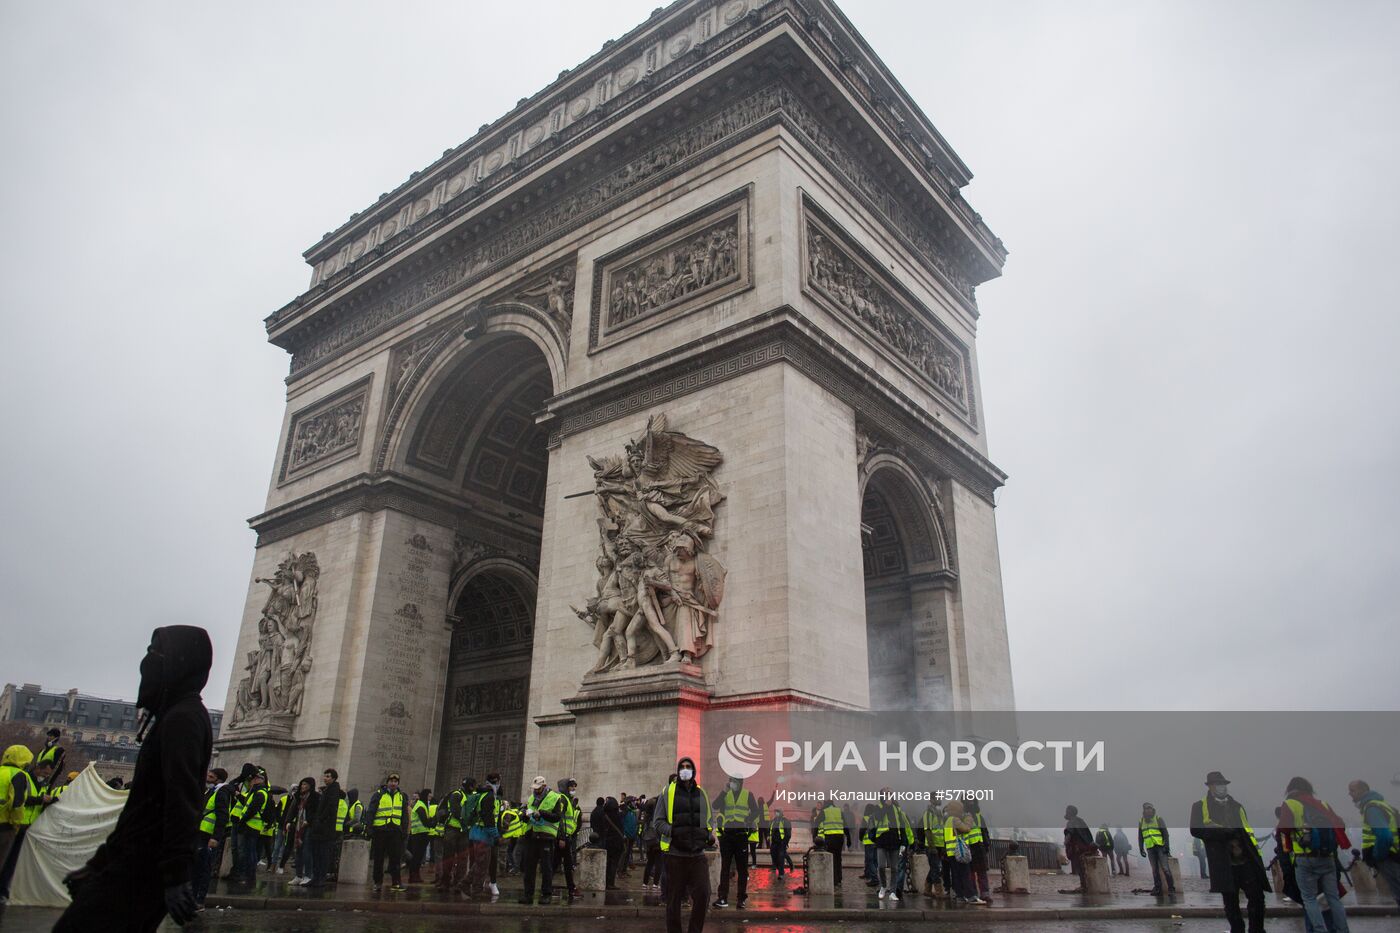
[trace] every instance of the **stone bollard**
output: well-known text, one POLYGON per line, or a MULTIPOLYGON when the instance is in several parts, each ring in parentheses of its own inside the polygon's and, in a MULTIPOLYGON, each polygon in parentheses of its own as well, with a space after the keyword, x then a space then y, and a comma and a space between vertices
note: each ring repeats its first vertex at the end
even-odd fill
POLYGON ((341 883, 360 885, 369 884, 371 880, 370 845, 367 840, 356 837, 347 837, 343 840, 341 857, 337 877, 341 883))
POLYGON ((1167 859, 1167 867, 1175 889, 1179 892, 1183 891, 1183 883, 1180 862, 1179 858, 1170 855, 1167 859))
POLYGON ((1109 867, 1106 859, 1098 854, 1083 857, 1085 893, 1101 895, 1110 893, 1110 878, 1109 867))
POLYGON ((721 858, 719 849, 706 849, 705 856, 707 860, 711 892, 713 896, 717 897, 721 874, 721 858))
POLYGON ((1357 894, 1375 894, 1378 888, 1372 869, 1357 859, 1350 867, 1348 872, 1354 889, 1357 894))
POLYGON ((809 880, 808 891, 809 895, 834 895, 833 856, 829 851, 814 851, 808 856, 809 862, 809 880))
POLYGON ((1029 867, 1028 858, 1024 856, 1007 856, 1004 860, 1004 866, 1003 883, 1005 891, 1009 893, 1029 893, 1029 867))
POLYGON ((595 848, 580 848, 577 852, 576 882, 579 888, 584 891, 595 892, 603 892, 606 887, 606 871, 607 853, 605 849, 595 848))
POLYGON ((921 893, 926 889, 929 871, 929 859, 926 853, 917 852, 912 855, 910 863, 911 880, 915 890, 921 893))

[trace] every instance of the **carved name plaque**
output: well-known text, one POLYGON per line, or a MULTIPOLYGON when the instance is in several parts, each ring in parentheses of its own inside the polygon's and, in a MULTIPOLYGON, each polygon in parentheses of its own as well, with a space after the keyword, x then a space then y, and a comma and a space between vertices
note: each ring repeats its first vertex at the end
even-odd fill
POLYGON ((597 350, 668 322, 702 306, 714 303, 750 287, 748 192, 747 188, 697 211, 668 226, 599 260, 595 268, 595 299, 590 331, 590 348, 597 350))
POLYGON ((850 320, 895 359, 936 390, 959 413, 975 422, 970 390, 970 359, 967 347, 933 317, 932 313, 896 284, 888 280, 878 264, 844 234, 808 200, 804 199, 804 247, 803 288, 829 309, 850 320))
POLYGON ((280 482, 286 482, 354 455, 358 452, 363 432, 370 381, 369 376, 348 388, 301 410, 292 417, 284 453, 280 482))

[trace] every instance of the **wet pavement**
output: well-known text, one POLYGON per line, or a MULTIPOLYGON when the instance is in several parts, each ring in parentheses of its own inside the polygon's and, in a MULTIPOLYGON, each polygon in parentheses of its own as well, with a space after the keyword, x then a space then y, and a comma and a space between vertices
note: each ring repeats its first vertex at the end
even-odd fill
MULTIPOLYGON (((534 918, 514 916, 410 916, 339 910, 322 912, 215 909, 207 911, 183 930, 198 933, 464 933, 642 933, 665 928, 659 915, 651 919, 622 921, 575 917, 534 918)), ((1220 933, 1224 921, 1213 919, 1160 920, 1081 920, 1016 923, 1014 929, 1028 933, 1220 933)), ((726 933, 817 933, 836 926, 829 921, 789 922, 743 921, 728 915, 707 921, 705 930, 726 933)), ((4 933, 47 933, 60 912, 55 909, 0 907, 0 930, 4 933)), ((927 922, 915 921, 840 922, 842 933, 900 933, 927 929, 927 922)), ((1354 933, 1382 933, 1396 929, 1395 918, 1357 918, 1349 924, 1354 933)), ((943 929, 974 930, 1005 930, 1009 927, 992 919, 970 920, 943 929)), ((1303 930, 1302 919, 1269 920, 1268 929, 1274 933, 1292 933, 1303 930)), ((160 927, 163 933, 180 929, 168 921, 160 927)))

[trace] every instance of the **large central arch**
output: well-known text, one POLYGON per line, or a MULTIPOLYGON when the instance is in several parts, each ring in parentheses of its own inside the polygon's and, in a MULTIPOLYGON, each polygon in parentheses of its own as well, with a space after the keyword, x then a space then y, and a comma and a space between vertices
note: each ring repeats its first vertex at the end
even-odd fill
POLYGON ((393 459, 394 468, 451 496, 462 507, 446 605, 451 634, 441 699, 434 774, 435 789, 442 795, 464 777, 499 772, 507 788, 522 786, 527 714, 548 459, 548 433, 536 417, 554 391, 553 366, 533 333, 499 325, 497 318, 489 331, 463 344, 446 341, 440 357, 423 364, 415 398, 410 402, 393 459))

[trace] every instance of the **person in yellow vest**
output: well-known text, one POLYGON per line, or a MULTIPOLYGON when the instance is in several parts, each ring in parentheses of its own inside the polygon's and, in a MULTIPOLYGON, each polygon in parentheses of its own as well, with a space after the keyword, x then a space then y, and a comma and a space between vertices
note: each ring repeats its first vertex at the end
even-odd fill
POLYGON ((551 902, 556 841, 563 818, 565 805, 563 796, 548 788, 547 780, 541 775, 532 780, 530 795, 523 804, 523 818, 527 826, 524 841, 524 891, 520 899, 521 904, 532 904, 535 896, 535 881, 538 875, 541 881, 539 903, 546 904, 551 902))
POLYGON ((1152 804, 1144 802, 1138 830, 1138 846, 1140 856, 1148 860, 1153 882, 1150 894, 1154 896, 1162 896, 1162 879, 1165 878, 1169 894, 1174 895, 1176 892, 1174 880, 1169 869, 1170 845, 1168 829, 1163 819, 1156 812, 1152 804))
POLYGON ((899 877, 900 850, 913 844, 914 838, 912 826, 903 809, 894 798, 891 788, 882 788, 881 799, 873 814, 870 833, 877 860, 878 898, 898 901, 902 878, 899 877))
POLYGON ((1288 783, 1279 826, 1291 844, 1294 860, 1295 875, 1305 912, 1314 930, 1332 930, 1336 933, 1348 933, 1349 928, 1338 885, 1337 852, 1352 848, 1343 821, 1326 802, 1316 797, 1313 785, 1304 777, 1294 777, 1288 783), (1330 918, 1324 918, 1319 898, 1325 898, 1330 906, 1330 918))
POLYGON ((225 841, 229 835, 233 788, 228 782, 227 772, 221 768, 211 768, 206 775, 205 799, 199 827, 201 844, 198 852, 193 882, 193 891, 196 903, 202 906, 206 898, 214 870, 221 856, 225 841))
POLYGON ((682 902, 688 897, 692 906, 689 928, 695 932, 703 929, 710 893, 708 862, 704 852, 716 842, 711 826, 714 816, 709 798, 698 782, 698 772, 693 758, 684 755, 677 761, 675 781, 671 781, 656 801, 653 818, 656 822, 666 877, 663 893, 666 902, 667 933, 680 933, 682 902))
MULTIPOLYGON (((33 760, 33 754, 27 746, 16 744, 8 747, 0 759, 0 867, 9 863, 13 855, 16 859, 29 824, 25 816, 29 811, 32 781, 26 768, 33 760)), ((8 883, 0 887, 0 903, 8 899, 8 883)))
POLYGON ((464 893, 488 895, 493 899, 499 896, 499 889, 497 885, 496 848, 501 836, 499 825, 501 803, 496 796, 497 784, 491 782, 488 776, 488 781, 480 785, 471 801, 470 816, 467 807, 463 808, 463 828, 468 846, 467 872, 461 888, 464 893))
POLYGON ((364 819, 364 802, 360 800, 358 788, 351 788, 347 791, 346 798, 348 806, 346 819, 345 834, 361 836, 366 835, 366 829, 364 819))
POLYGON ((792 834, 792 825, 780 808, 774 808, 767 832, 773 869, 777 877, 781 878, 785 873, 793 870, 794 866, 788 850, 792 834))
POLYGON ((50 763, 56 770, 60 765, 65 757, 65 751, 59 743, 62 735, 61 730, 55 727, 47 730, 45 744, 36 758, 36 764, 50 763))
POLYGON ((501 837, 507 844, 506 858, 507 875, 517 874, 520 870, 520 863, 523 853, 520 841, 525 835, 526 826, 521 809, 510 805, 508 801, 503 801, 501 805, 502 809, 498 822, 501 837))
POLYGON ((430 789, 424 788, 417 795, 410 808, 410 823, 407 866, 410 884, 422 884, 421 869, 431 837, 431 825, 430 818, 432 802, 432 794, 430 789))
POLYGON ((461 781, 460 786, 450 792, 441 802, 438 814, 443 830, 440 858, 435 885, 444 890, 449 890, 457 887, 465 881, 470 856, 468 830, 463 824, 464 806, 468 798, 476 795, 476 779, 467 776, 461 781))
POLYGON ((555 859, 556 866, 563 869, 566 889, 570 898, 576 898, 582 895, 575 883, 574 875, 575 863, 575 838, 580 826, 581 808, 574 794, 577 787, 577 781, 568 778, 558 781, 556 787, 558 792, 563 798, 565 810, 556 844, 555 859))
POLYGON ((951 886, 948 882, 951 868, 944 859, 943 829, 944 817, 941 809, 936 800, 936 794, 931 793, 926 809, 922 815, 918 832, 922 847, 929 860, 929 870, 925 881, 923 893, 927 896, 942 899, 946 893, 951 894, 951 886))
POLYGON ((968 840, 977 829, 976 819, 966 812, 962 800, 952 800, 947 803, 944 825, 944 858, 951 863, 951 878, 956 902, 977 906, 985 906, 988 902, 980 897, 972 876, 971 844, 968 840))
POLYGON ((400 871, 405 839, 410 827, 409 804, 399 785, 399 775, 391 773, 372 797, 366 810, 366 819, 370 826, 373 893, 378 895, 382 889, 386 859, 391 880, 390 891, 399 892, 406 890, 401 883, 400 871))
POLYGON ((233 819, 236 836, 236 861, 232 881, 242 884, 252 884, 255 879, 256 871, 265 824, 264 820, 270 797, 266 784, 267 780, 266 771, 256 766, 246 781, 247 790, 243 798, 235 809, 233 819))
POLYGON ((815 836, 819 838, 821 844, 832 854, 834 888, 839 891, 842 883, 842 870, 841 859, 843 851, 850 841, 850 827, 847 822, 844 811, 832 801, 823 799, 819 804, 815 836))
POLYGON ((866 881, 868 887, 878 886, 877 860, 873 837, 873 827, 874 815, 877 808, 874 803, 867 803, 863 809, 859 830, 863 859, 863 869, 861 878, 866 881))
POLYGON ((727 896, 731 872, 737 873, 736 907, 743 910, 747 899, 750 836, 755 832, 761 816, 761 809, 756 797, 744 787, 742 779, 730 776, 725 789, 711 803, 718 822, 721 869, 718 896, 711 906, 717 908, 729 907, 727 896))
POLYGON ((1385 882, 1396 902, 1400 906, 1400 811, 1389 803, 1366 782, 1358 779, 1349 783, 1348 793, 1362 815, 1362 856, 1364 864, 1372 868, 1385 882))
POLYGON ((1205 847, 1209 866, 1210 890, 1221 895, 1225 913, 1232 933, 1247 933, 1239 905, 1239 892, 1244 891, 1248 904, 1248 933, 1264 933, 1265 893, 1272 890, 1244 807, 1228 793, 1229 782, 1219 771, 1211 771, 1206 778, 1207 795, 1193 804, 1189 825, 1192 836, 1201 839, 1205 847))

